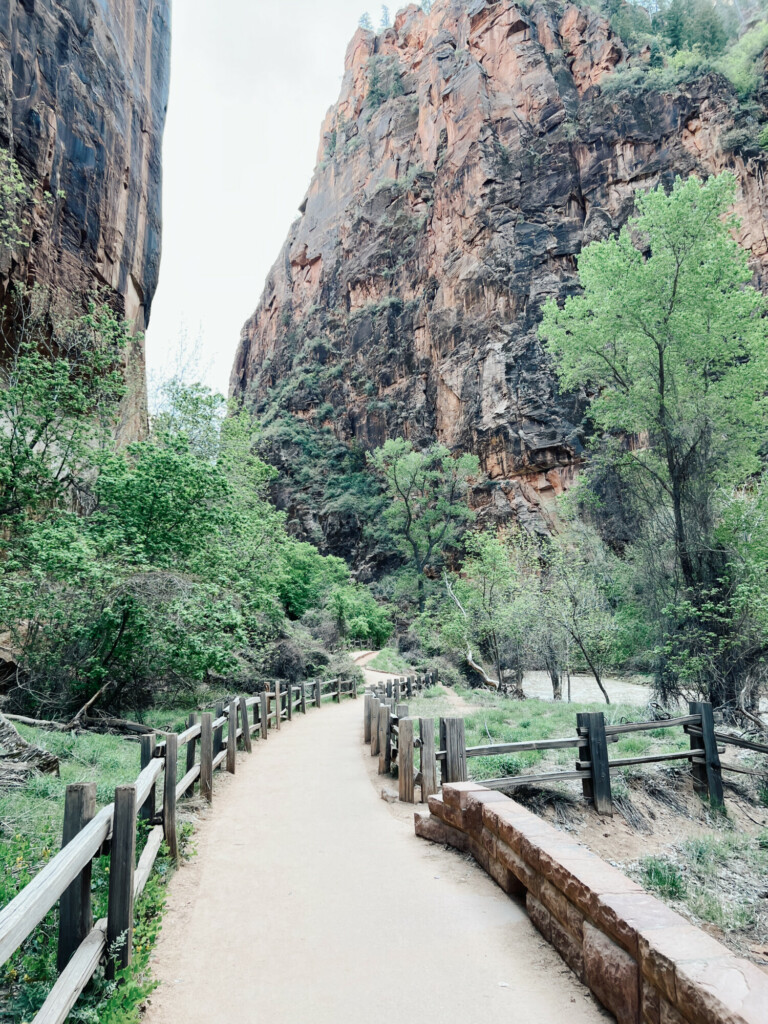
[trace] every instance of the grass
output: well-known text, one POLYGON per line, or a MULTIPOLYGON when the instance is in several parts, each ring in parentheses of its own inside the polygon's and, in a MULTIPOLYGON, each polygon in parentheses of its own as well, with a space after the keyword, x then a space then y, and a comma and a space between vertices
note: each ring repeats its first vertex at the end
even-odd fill
MULTIPOLYGON (((133 782, 140 772, 140 746, 122 737, 87 733, 76 736, 21 727, 19 731, 26 739, 57 754, 60 759, 60 778, 50 775, 33 775, 25 788, 0 793, 0 907, 7 905, 60 849, 65 789, 71 783, 95 782, 99 808, 113 801, 116 786, 133 782)), ((162 854, 154 873, 136 907, 133 966, 123 975, 120 987, 106 981, 101 970, 67 1020, 75 1024, 139 1024, 139 1008, 152 987, 147 970, 150 950, 157 933, 164 903, 165 881, 172 866, 162 854)), ((32 1019, 50 990, 56 977, 56 949, 58 930, 58 908, 54 908, 0 972, 0 1021, 18 1024, 32 1019)), ((104 857, 94 860, 92 883, 94 920, 106 916, 110 859, 104 857)), ((158 712, 158 723, 178 729, 186 719, 182 712, 158 712)), ((180 827, 183 848, 188 849, 191 829, 184 823, 180 827)), ((146 829, 140 824, 138 851, 142 848, 146 829)), ((184 764, 179 764, 177 777, 183 776, 184 764)))
POLYGON ((375 658, 368 663, 366 667, 373 670, 396 675, 408 674, 412 672, 412 668, 408 664, 398 652, 391 648, 384 648, 378 652, 375 658))
MULTIPOLYGON (((576 715, 580 712, 603 712, 608 724, 644 720, 643 710, 636 705, 551 702, 534 699, 515 701, 487 691, 456 688, 450 692, 439 686, 434 692, 426 691, 418 698, 408 701, 411 716, 434 717, 464 716, 467 747, 576 736, 576 715)), ((516 775, 537 770, 571 769, 576 758, 576 749, 567 748, 559 751, 534 751, 484 757, 474 757, 467 760, 470 778, 478 780, 516 775)), ((660 727, 644 733, 621 735, 618 742, 609 745, 609 757, 613 759, 681 751, 689 748, 688 736, 680 729, 660 727)))
POLYGON ((641 863, 641 867, 643 882, 646 888, 656 891, 660 895, 668 899, 682 899, 686 894, 686 883, 678 866, 672 861, 664 857, 651 856, 644 859, 641 863))

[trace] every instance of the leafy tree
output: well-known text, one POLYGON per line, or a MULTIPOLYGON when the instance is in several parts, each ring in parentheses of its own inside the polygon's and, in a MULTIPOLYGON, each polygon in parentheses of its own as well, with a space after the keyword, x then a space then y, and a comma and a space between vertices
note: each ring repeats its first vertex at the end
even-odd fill
POLYGON ((421 0, 421 8, 425 13, 430 14, 433 4, 433 0, 421 0))
POLYGON ((454 459, 447 447, 438 443, 423 451, 416 451, 411 442, 401 439, 391 439, 371 455, 371 464, 383 477, 391 502, 384 513, 388 523, 397 537, 417 576, 419 610, 423 612, 425 604, 425 572, 442 564, 446 549, 456 544, 466 526, 474 517, 467 503, 468 480, 479 473, 479 461, 475 455, 463 454, 454 459))
POLYGON ((385 31, 391 27, 391 18, 388 6, 382 4, 381 11, 381 15, 379 31, 385 31))
POLYGON ((359 27, 366 31, 372 32, 374 29, 372 21, 369 14, 366 12, 360 17, 359 22, 359 27))
POLYGON ((494 532, 484 531, 469 536, 466 543, 468 554, 459 572, 451 578, 444 576, 450 600, 440 608, 438 615, 440 633, 445 643, 459 650, 472 670, 488 685, 502 687, 511 668, 512 679, 511 694, 518 699, 524 698, 523 674, 532 649, 532 640, 537 628, 539 605, 539 585, 538 558, 534 543, 522 534, 499 536, 494 532), (474 657, 473 649, 477 649, 493 663, 497 679, 490 678, 474 657))
MULTIPOLYGON (((673 601, 677 609, 665 628, 667 662, 674 647, 677 673, 695 672, 704 646, 711 654, 713 638, 728 630, 725 611, 711 612, 724 599, 728 588, 723 582, 728 558, 716 538, 716 492, 739 485, 760 469, 760 450, 765 434, 766 326, 764 297, 749 284, 752 276, 745 254, 731 236, 737 221, 728 213, 736 188, 732 175, 724 174, 703 184, 696 179, 677 180, 669 196, 660 188, 637 197, 638 213, 615 239, 589 245, 578 260, 583 295, 567 299, 562 310, 551 300, 545 308, 541 329, 564 387, 590 389, 590 414, 598 430, 620 439, 608 448, 609 471, 634 491, 634 513, 644 529, 646 567, 658 562, 668 512, 673 562, 654 573, 666 589, 665 607, 673 601)), ((735 664, 724 652, 708 688, 717 704, 735 699, 735 664)))

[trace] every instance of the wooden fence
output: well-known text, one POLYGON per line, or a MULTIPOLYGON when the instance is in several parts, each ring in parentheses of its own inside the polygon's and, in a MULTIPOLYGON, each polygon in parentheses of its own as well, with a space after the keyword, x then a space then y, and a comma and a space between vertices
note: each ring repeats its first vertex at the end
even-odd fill
POLYGON ((577 714, 576 736, 466 747, 464 718, 440 718, 439 723, 439 749, 435 750, 435 719, 409 718, 407 706, 398 704, 395 698, 366 692, 364 708, 364 739, 371 744, 371 755, 379 755, 379 773, 388 773, 397 764, 400 799, 412 803, 415 799, 414 786, 421 785, 422 802, 438 789, 436 766, 440 766, 440 783, 468 780, 467 762, 469 758, 573 748, 578 753, 574 769, 480 780, 485 787, 505 790, 519 786, 580 779, 585 797, 593 802, 598 813, 613 815, 611 775, 624 767, 679 760, 690 760, 695 790, 716 806, 724 805, 722 770, 766 777, 767 772, 719 760, 727 744, 768 755, 768 746, 715 730, 712 704, 701 702, 690 702, 688 715, 672 719, 607 725, 603 712, 577 714), (609 760, 607 748, 625 734, 680 726, 690 738, 690 750, 609 760), (419 769, 415 769, 415 753, 419 750, 419 769), (418 721, 419 735, 414 731, 418 721))
POLYGON ((357 685, 354 681, 336 680, 274 685, 274 689, 249 697, 241 696, 216 704, 214 713, 191 714, 185 732, 164 734, 160 739, 154 732, 141 737, 141 771, 134 784, 117 787, 114 802, 97 812, 95 783, 70 785, 66 789, 62 849, 0 913, 0 964, 5 964, 59 901, 58 979, 32 1024, 62 1024, 105 956, 108 977, 131 962, 134 904, 148 881, 163 840, 171 858, 178 859, 177 801, 193 795, 197 782, 201 798, 213 801, 213 772, 225 766, 228 772, 235 774, 237 744, 251 753, 253 737, 265 739, 296 713, 306 713, 308 705, 319 708, 325 700, 340 702, 344 696, 357 697, 357 685), (92 860, 105 853, 110 856, 107 918, 93 923, 91 896, 92 860), (150 828, 141 857, 136 865, 137 818, 145 819, 150 828), (183 777, 179 779, 179 752, 186 746, 183 777))

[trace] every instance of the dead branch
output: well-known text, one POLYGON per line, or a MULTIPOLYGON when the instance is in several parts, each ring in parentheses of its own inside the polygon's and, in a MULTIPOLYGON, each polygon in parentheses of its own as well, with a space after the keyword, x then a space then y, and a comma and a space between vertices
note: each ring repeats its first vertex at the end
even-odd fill
MULTIPOLYGON (((471 648, 467 642, 465 653, 465 658, 468 664, 481 678, 485 685, 499 690, 500 682, 488 676, 484 669, 474 660, 471 648)), ((448 593, 459 609, 464 617, 468 622, 468 615, 451 586, 447 574, 444 574, 444 582, 448 593)))

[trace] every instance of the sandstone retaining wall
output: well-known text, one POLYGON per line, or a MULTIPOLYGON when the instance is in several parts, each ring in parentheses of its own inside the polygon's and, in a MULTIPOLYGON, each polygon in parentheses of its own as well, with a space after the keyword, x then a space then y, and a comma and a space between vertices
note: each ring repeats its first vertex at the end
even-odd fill
POLYGON ((441 795, 429 798, 430 816, 415 814, 416 835, 469 852, 507 893, 524 899, 531 921, 620 1024, 766 1024, 768 1020, 768 976, 642 890, 640 886, 587 849, 502 794, 473 783, 445 784, 441 795))

